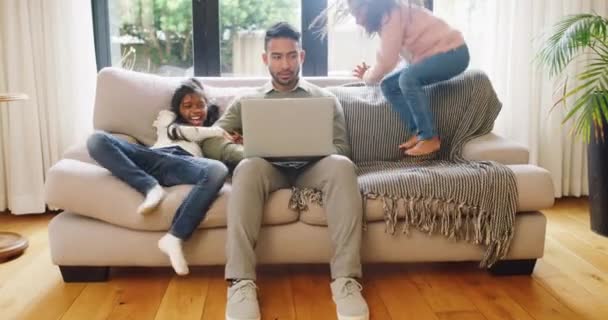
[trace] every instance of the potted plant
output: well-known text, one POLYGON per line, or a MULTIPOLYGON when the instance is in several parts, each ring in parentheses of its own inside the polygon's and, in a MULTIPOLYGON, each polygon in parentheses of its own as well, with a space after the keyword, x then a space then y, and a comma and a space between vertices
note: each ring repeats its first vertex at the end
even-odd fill
POLYGON ((537 57, 541 65, 548 69, 551 77, 559 77, 563 79, 561 97, 554 105, 563 105, 568 109, 563 122, 573 121, 573 132, 583 138, 588 145, 588 164, 591 229, 597 233, 608 236, 608 140, 608 79, 608 19, 599 15, 586 13, 567 16, 557 23, 549 38, 545 42, 537 57), (569 85, 568 77, 569 65, 574 61, 583 65, 581 72, 575 75, 574 85, 569 85))

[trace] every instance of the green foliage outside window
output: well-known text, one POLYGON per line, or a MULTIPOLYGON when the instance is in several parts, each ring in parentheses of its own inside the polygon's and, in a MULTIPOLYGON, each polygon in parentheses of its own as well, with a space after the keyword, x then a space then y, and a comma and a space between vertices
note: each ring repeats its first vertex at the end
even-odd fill
POLYGON ((300 10, 299 0, 220 0, 220 40, 221 68, 222 72, 232 72, 232 43, 238 31, 250 31, 262 29, 262 30, 279 21, 286 21, 292 24, 300 30, 299 22, 300 10))
MULTIPOLYGON (((118 0, 120 8, 118 17, 120 35, 130 40, 122 43, 121 53, 123 66, 130 66, 135 69, 148 72, 157 72, 160 66, 169 65, 185 69, 192 67, 193 61, 192 38, 192 0, 118 0)), ((220 28, 221 68, 222 72, 232 72, 232 42, 239 31, 263 29, 278 21, 287 21, 293 24, 299 23, 300 9, 299 0, 220 0, 220 28)))

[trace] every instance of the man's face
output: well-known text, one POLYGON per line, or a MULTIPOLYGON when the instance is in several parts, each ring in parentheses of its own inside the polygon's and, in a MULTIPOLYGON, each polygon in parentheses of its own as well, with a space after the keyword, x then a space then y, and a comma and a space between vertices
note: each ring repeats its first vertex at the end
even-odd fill
POLYGON ((301 50, 297 41, 289 38, 275 38, 268 41, 266 51, 263 55, 264 62, 268 67, 269 71, 277 89, 290 90, 297 84, 299 77, 300 67, 304 60, 305 52, 301 50))

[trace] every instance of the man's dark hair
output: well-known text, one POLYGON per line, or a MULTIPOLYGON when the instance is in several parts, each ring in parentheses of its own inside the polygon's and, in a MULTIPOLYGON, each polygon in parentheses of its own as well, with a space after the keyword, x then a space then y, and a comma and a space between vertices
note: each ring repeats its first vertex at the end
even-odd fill
POLYGON ((301 35, 302 34, 287 22, 278 22, 270 27, 266 32, 265 37, 265 50, 268 44, 271 39, 280 38, 288 38, 293 40, 299 43, 301 35))

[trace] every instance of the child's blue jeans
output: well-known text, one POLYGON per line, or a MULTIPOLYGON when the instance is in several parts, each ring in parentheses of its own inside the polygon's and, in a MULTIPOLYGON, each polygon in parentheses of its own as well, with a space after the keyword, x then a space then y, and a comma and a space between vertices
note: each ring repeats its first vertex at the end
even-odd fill
POLYGON ((183 240, 188 239, 204 218, 209 208, 223 185, 229 171, 224 164, 216 160, 192 156, 180 147, 176 146, 154 149, 127 142, 102 131, 98 131, 89 137, 87 144, 88 150, 92 158, 118 178, 145 196, 148 191, 157 184, 164 186, 171 186, 185 184, 193 185, 192 189, 176 211, 169 233, 183 240))
POLYGON ((417 134, 420 140, 427 140, 437 136, 432 113, 430 109, 429 100, 422 90, 422 86, 428 85, 447 80, 463 72, 468 66, 470 58, 468 48, 465 44, 457 48, 444 53, 434 55, 415 64, 409 65, 400 70, 395 71, 386 76, 381 83, 381 87, 383 94, 397 112, 412 134, 417 134))

